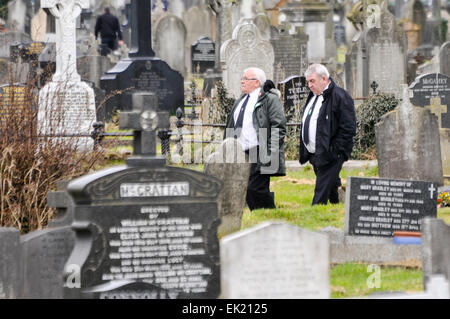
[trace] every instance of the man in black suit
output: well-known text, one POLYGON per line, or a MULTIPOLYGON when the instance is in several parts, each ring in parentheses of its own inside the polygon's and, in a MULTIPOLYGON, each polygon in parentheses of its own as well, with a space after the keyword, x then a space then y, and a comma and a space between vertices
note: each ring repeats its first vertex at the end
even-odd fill
POLYGON ((109 48, 110 50, 114 50, 118 49, 116 41, 118 37, 118 44, 121 45, 123 44, 122 35, 117 17, 111 14, 109 6, 104 9, 104 14, 98 17, 96 22, 95 29, 95 38, 97 39, 99 32, 101 37, 102 44, 109 48))
POLYGON ((302 118, 302 127, 300 135, 300 163, 304 164, 308 161, 312 164, 316 177, 316 183, 312 205, 334 203, 339 203, 338 188, 341 184, 339 174, 343 164, 350 156, 353 146, 353 138, 356 134, 356 117, 353 99, 345 90, 337 86, 331 78, 326 67, 320 64, 312 64, 305 72, 306 80, 311 91, 306 101, 305 107, 302 118))

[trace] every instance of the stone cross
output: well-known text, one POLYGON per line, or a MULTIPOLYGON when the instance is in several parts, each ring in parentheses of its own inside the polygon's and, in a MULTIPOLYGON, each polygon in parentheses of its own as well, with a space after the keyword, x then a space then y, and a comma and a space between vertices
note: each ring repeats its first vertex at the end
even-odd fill
POLYGON ((131 0, 131 49, 129 53, 129 57, 154 57, 155 54, 151 46, 152 41, 151 36, 151 0, 131 0))
POLYGON ((89 8, 89 0, 41 0, 41 8, 46 9, 56 18, 56 71, 52 79, 55 82, 81 82, 80 76, 77 71, 76 57, 76 21, 82 10, 89 8))
POLYGON ((133 145, 134 149, 134 155, 139 155, 147 157, 152 157, 156 155, 156 128, 169 128, 169 112, 158 112, 157 110, 158 102, 157 97, 154 93, 146 92, 134 92, 132 95, 132 106, 133 111, 129 112, 121 112, 119 116, 119 127, 122 129, 134 129, 134 135, 133 145))
POLYGON ((439 97, 435 97, 437 98, 430 98, 430 105, 426 108, 429 108, 430 111, 438 117, 439 128, 442 128, 442 114, 444 114, 448 112, 448 110, 447 105, 442 105, 441 102, 441 98, 439 97))

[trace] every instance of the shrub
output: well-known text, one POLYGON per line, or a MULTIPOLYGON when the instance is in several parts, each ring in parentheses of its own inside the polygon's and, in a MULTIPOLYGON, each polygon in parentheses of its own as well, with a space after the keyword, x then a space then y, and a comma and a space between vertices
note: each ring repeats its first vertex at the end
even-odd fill
POLYGON ((393 110, 398 105, 399 101, 392 95, 380 93, 376 93, 358 107, 356 111, 357 123, 357 131, 354 140, 355 144, 350 158, 357 159, 372 159, 376 158, 375 126, 380 120, 383 115, 393 110))
POLYGON ((48 191, 56 189, 56 182, 61 179, 69 180, 81 176, 98 167, 94 165, 102 163, 103 157, 103 150, 99 149, 95 151, 81 151, 76 148, 74 141, 69 138, 62 140, 46 137, 37 137, 37 114, 37 89, 32 86, 33 81, 29 81, 27 85, 21 86, 17 89, 4 90, 0 97, 0 111, 2 115, 0 123, 0 175, 1 179, 0 190, 0 227, 16 227, 22 234, 38 229, 43 229, 54 216, 54 209, 46 206, 46 199, 48 191))

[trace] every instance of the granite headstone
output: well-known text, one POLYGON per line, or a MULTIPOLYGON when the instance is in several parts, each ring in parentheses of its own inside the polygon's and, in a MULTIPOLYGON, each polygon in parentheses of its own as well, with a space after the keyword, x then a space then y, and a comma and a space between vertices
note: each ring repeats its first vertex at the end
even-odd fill
POLYGON ((302 76, 293 75, 278 83, 278 89, 281 93, 281 97, 284 103, 284 107, 285 113, 289 112, 294 105, 299 105, 299 103, 307 97, 309 92, 308 88, 306 84, 306 77, 302 76))
POLYGON ((359 236, 393 237, 395 231, 421 232, 421 219, 427 217, 436 217, 437 211, 436 207, 437 193, 437 185, 433 182, 379 178, 347 177, 346 195, 345 234, 359 236))
POLYGON ((215 44, 210 38, 206 37, 200 37, 196 42, 192 44, 191 49, 191 67, 192 73, 199 74, 203 74, 209 69, 214 69, 215 65, 215 44))
POLYGON ((0 299, 15 299, 20 298, 23 287, 23 276, 22 278, 23 265, 20 252, 20 239, 19 232, 17 229, 9 227, 0 227, 0 299))
POLYGON ((224 186, 218 198, 218 206, 219 216, 221 220, 221 224, 218 230, 219 237, 240 230, 243 212, 245 207, 248 181, 250 173, 250 163, 246 162, 245 154, 239 141, 235 139, 229 138, 221 143, 218 152, 213 153, 206 159, 204 171, 205 174, 216 177, 224 182, 224 186))

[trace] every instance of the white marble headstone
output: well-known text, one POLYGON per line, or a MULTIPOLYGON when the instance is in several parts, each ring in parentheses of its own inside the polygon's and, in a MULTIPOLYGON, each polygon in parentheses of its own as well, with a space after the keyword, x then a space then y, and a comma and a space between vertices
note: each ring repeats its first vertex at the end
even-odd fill
MULTIPOLYGON (((41 0, 41 7, 48 9, 56 19, 56 71, 51 82, 47 83, 39 93, 38 128, 39 135, 76 134, 89 134, 92 130, 92 125, 96 120, 96 113, 94 91, 87 83, 81 81, 77 71, 76 56, 76 20, 82 10, 89 7, 89 0, 41 0)), ((87 150, 92 149, 93 141, 90 137, 69 137, 62 139, 57 138, 53 141, 66 141, 81 150, 87 150)))
POLYGON ((221 276, 222 298, 229 299, 275 299, 330 298, 329 267, 329 256, 330 252, 329 241, 327 236, 284 223, 278 222, 266 222, 246 230, 223 237, 220 244, 221 262, 221 276))
POLYGON ((223 80, 227 89, 230 94, 237 98, 241 95, 240 86, 240 79, 245 69, 251 67, 257 67, 263 70, 266 74, 267 79, 273 79, 274 50, 270 41, 263 39, 256 25, 250 20, 244 20, 237 25, 233 32, 232 38, 224 42, 220 49, 221 66, 223 73, 223 80))

